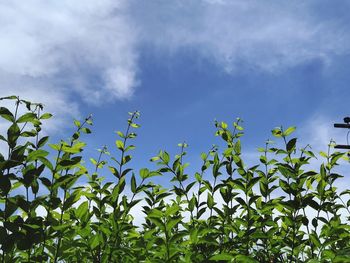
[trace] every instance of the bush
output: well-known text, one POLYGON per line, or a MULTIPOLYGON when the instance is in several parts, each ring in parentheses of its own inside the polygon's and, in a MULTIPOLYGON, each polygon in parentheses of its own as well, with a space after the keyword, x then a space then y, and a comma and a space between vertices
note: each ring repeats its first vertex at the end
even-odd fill
POLYGON ((318 160, 309 146, 299 149, 296 138, 289 138, 295 128, 275 128, 271 133, 282 143, 282 147, 273 147, 272 142, 267 140, 264 148, 260 148, 259 164, 248 168, 242 159, 240 138, 243 134, 240 119, 233 123, 232 131, 225 122, 216 122, 216 135, 223 139, 225 147, 220 151, 216 146, 201 155, 202 165, 198 172, 193 175, 187 174, 185 161, 186 143, 180 144, 180 152, 173 158, 165 151, 161 151, 150 161, 157 164, 157 169, 142 168, 137 172, 128 166, 132 158, 130 152, 136 147, 129 143, 136 137, 138 112, 130 113, 125 133, 118 132, 119 139, 115 142, 120 155, 116 157, 111 156, 106 147, 99 150, 98 159, 89 159, 94 168, 90 171, 91 165, 85 165, 81 154, 86 145, 81 139, 82 134, 90 134, 91 116, 81 122, 74 121, 75 130, 69 140, 47 145, 49 137, 41 135, 42 122, 51 117, 50 113, 45 113, 42 105, 23 100, 15 96, 0 99, 15 102, 14 113, 4 107, 0 107, 0 115, 8 127, 6 134, 0 135, 7 152, 0 155, 0 241, 2 262, 199 262, 350 262, 350 227, 346 216, 349 212, 349 190, 339 193, 333 183, 343 177, 333 171, 339 159, 345 158, 344 153, 332 152, 332 143, 327 153, 320 153, 321 165, 315 170, 311 169, 310 160, 318 160), (152 182, 154 176, 159 176, 172 174, 172 189, 167 189, 152 182), (140 226, 135 225, 132 209, 142 209, 145 222, 140 226), (101 174, 112 173, 105 178, 101 174))

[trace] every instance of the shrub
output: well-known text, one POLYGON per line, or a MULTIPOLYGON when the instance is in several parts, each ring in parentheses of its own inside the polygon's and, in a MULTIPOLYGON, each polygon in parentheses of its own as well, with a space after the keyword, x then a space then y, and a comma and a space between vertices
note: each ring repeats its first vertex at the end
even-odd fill
POLYGON ((333 152, 331 143, 326 154, 321 151, 319 167, 314 171, 310 165, 311 160, 319 161, 309 147, 298 148, 296 138, 289 138, 295 128, 275 128, 272 133, 283 145, 275 148, 271 141, 267 141, 264 148, 259 149, 259 164, 248 167, 242 159, 240 138, 243 134, 240 119, 234 122, 231 130, 225 122, 216 122, 216 135, 224 141, 224 148, 220 151, 216 146, 201 155, 202 167, 193 176, 187 173, 185 158, 187 144, 182 143, 178 154, 173 158, 165 151, 161 151, 150 161, 157 164, 157 169, 143 168, 136 171, 130 168, 131 152, 135 147, 131 143, 136 136, 138 112, 130 113, 125 133, 118 131, 119 138, 115 142, 120 156, 111 156, 106 147, 99 150, 97 159, 89 158, 92 165, 85 165, 81 154, 86 145, 81 139, 81 135, 91 133, 92 120, 90 116, 83 121, 74 121, 75 129, 71 137, 66 141, 46 145, 50 137, 41 135, 42 122, 51 117, 50 113, 45 113, 42 105, 23 100, 15 96, 0 99, 14 102, 16 109, 12 112, 6 107, 0 107, 0 116, 8 128, 0 138, 7 151, 0 155, 0 241, 2 262, 209 262, 350 262, 350 244, 348 219, 350 190, 339 193, 334 183, 342 177, 333 171, 339 160, 345 157, 343 153, 333 152), (167 189, 153 182, 154 176, 159 176, 171 174, 172 189, 167 189), (144 215, 144 222, 141 227, 135 224, 132 209, 142 208, 144 215), (103 177, 108 171, 111 175, 103 177))

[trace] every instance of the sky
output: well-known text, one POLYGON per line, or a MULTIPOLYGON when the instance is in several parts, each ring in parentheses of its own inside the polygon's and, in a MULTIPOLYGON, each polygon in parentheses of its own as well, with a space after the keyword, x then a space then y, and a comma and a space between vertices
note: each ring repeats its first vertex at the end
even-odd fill
POLYGON ((256 148, 263 146, 266 139, 271 138, 270 130, 277 126, 297 126, 297 136, 304 145, 309 143, 317 150, 325 150, 331 137, 341 144, 346 142, 346 132, 333 129, 333 123, 339 122, 348 115, 350 53, 349 1, 343 0, 304 1, 210 0, 151 0, 147 1, 131 0, 78 0, 72 1, 13 0, 0 2, 0 96, 17 95, 25 99, 44 103, 47 111, 54 113, 54 119, 48 122, 46 128, 54 142, 69 136, 73 128, 72 119, 82 119, 92 112, 94 120, 93 134, 85 138, 89 144, 86 154, 92 157, 97 157, 96 149, 106 144, 115 155, 116 130, 125 130, 128 111, 140 110, 141 114, 135 153, 135 167, 150 166, 148 160, 161 149, 167 150, 174 155, 178 152, 177 144, 184 141, 189 144, 187 161, 194 165, 199 165, 201 152, 207 152, 213 144, 219 144, 220 140, 214 136, 215 131, 214 120, 225 121, 231 124, 238 116, 244 120, 245 135, 243 139, 243 150, 247 156, 255 156, 256 148))

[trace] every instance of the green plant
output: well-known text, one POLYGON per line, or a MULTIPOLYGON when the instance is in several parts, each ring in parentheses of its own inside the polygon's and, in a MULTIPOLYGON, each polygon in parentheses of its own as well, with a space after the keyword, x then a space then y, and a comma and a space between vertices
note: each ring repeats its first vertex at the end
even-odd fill
POLYGON ((221 150, 216 146, 201 155, 202 164, 198 172, 192 175, 187 172, 188 165, 185 161, 187 144, 179 143, 180 151, 173 159, 164 149, 151 159, 156 168, 142 168, 137 171, 131 167, 132 156, 130 152, 136 148, 131 142, 137 135, 139 112, 130 113, 125 132, 118 131, 115 146, 116 154, 104 147, 98 151, 98 156, 89 160, 92 166, 85 163, 82 153, 86 145, 82 140, 82 134, 91 134, 92 117, 88 117, 83 121, 74 121, 75 129, 70 139, 54 144, 47 144, 50 138, 41 134, 42 122, 51 117, 50 113, 45 113, 42 105, 23 100, 16 96, 0 98, 15 103, 13 112, 4 107, 0 107, 2 122, 7 123, 7 131, 0 136, 3 151, 0 155, 0 233, 1 262, 350 262, 350 251, 349 200, 350 189, 339 193, 334 183, 343 177, 334 171, 340 160, 348 158, 342 153, 333 152, 333 141, 326 152, 321 152, 318 158, 310 149, 310 145, 299 149, 296 138, 290 138, 294 131, 294 127, 273 129, 272 134, 279 142, 266 141, 264 148, 259 148, 259 163, 248 167, 244 161, 240 139, 243 134, 242 120, 237 119, 231 128, 224 122, 216 122, 216 135, 222 139, 224 146, 221 150), (154 176, 171 177, 172 189, 166 189, 161 185, 152 182, 154 176), (144 223, 140 226, 134 223, 133 209, 141 209, 144 214, 144 223), (310 166, 310 160, 319 161, 319 168, 315 170, 310 166))

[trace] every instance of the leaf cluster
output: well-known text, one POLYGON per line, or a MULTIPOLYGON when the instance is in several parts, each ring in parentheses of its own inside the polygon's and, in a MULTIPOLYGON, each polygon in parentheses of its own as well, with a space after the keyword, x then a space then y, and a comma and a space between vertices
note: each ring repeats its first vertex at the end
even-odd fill
POLYGON ((85 163, 82 153, 87 144, 80 137, 91 133, 92 117, 88 117, 82 121, 75 120, 72 136, 55 144, 48 144, 49 136, 42 136, 42 123, 53 115, 44 112, 43 105, 22 100, 16 95, 0 99, 14 101, 15 111, 0 106, 0 116, 8 128, 0 137, 5 149, 0 155, 0 262, 350 262, 349 190, 339 192, 335 185, 343 177, 335 171, 341 160, 346 158, 343 153, 333 152, 332 141, 327 150, 316 157, 309 146, 299 148, 297 139, 292 137, 295 127, 273 129, 272 134, 278 142, 267 141, 264 147, 258 149, 258 164, 251 166, 246 164, 242 152, 241 137, 243 133, 242 120, 237 119, 231 127, 225 122, 215 122, 217 136, 222 140, 223 146, 221 150, 216 145, 201 155, 201 167, 193 175, 188 172, 189 164, 185 162, 188 144, 184 143, 179 144, 179 153, 173 157, 166 151, 162 150, 150 160, 154 168, 142 168, 137 171, 131 167, 132 152, 136 147, 131 143, 137 136, 139 112, 130 112, 125 132, 118 131, 114 149, 110 152, 105 145, 100 149, 96 158, 89 158, 90 165, 85 163), (171 188, 167 189, 156 183, 160 176, 170 179, 171 188), (136 223, 141 213, 143 221, 141 226, 136 223), (318 168, 310 164, 319 162, 318 168))

